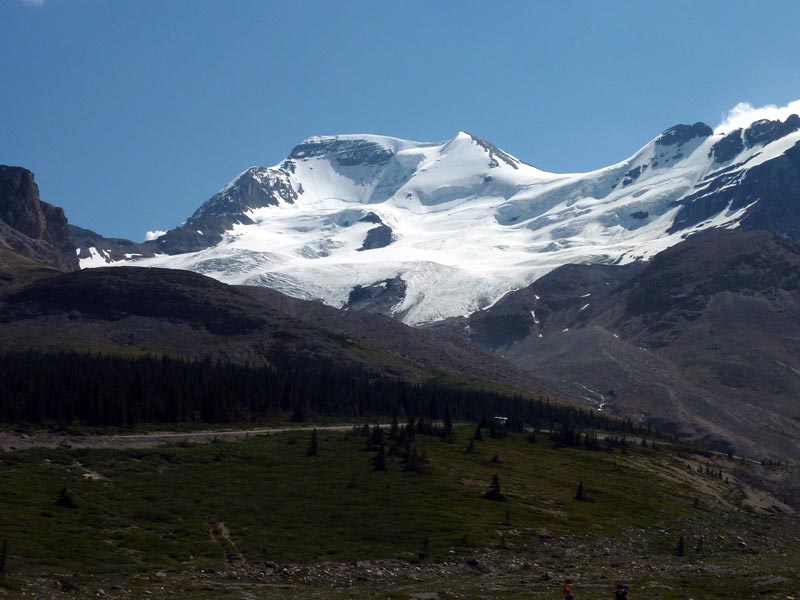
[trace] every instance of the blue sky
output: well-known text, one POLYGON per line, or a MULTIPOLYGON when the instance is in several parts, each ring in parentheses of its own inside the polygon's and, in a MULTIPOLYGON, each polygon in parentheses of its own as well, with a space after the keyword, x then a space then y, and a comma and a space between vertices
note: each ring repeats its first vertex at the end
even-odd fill
POLYGON ((247 166, 276 164, 303 138, 317 134, 374 133, 427 141, 446 140, 462 129, 485 138, 531 164, 550 171, 583 171, 620 161, 673 123, 704 121, 715 127, 738 102, 783 105, 800 98, 800 3, 793 1, 568 1, 560 2, 380 1, 116 0, 0 0, 0 163, 24 166, 35 171, 44 200, 64 207, 71 222, 108 235, 143 239, 147 230, 172 228, 247 166))

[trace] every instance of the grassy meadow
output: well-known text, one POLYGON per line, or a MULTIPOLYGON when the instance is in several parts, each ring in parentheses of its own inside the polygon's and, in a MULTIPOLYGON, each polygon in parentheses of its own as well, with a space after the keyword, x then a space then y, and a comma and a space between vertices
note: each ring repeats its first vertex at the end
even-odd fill
POLYGON ((749 505, 747 489, 732 476, 733 461, 683 452, 662 442, 657 450, 637 444, 622 451, 555 448, 544 433, 532 444, 522 433, 474 442, 474 453, 465 451, 476 427, 463 425, 449 442, 433 436, 418 436, 414 445, 423 460, 420 473, 404 470, 403 461, 387 442, 387 471, 374 470, 375 450, 366 450, 367 438, 348 432, 317 430, 318 456, 308 456, 311 433, 302 431, 255 437, 242 441, 168 446, 145 450, 34 449, 0 454, 0 541, 8 541, 7 576, 0 597, 28 597, 47 580, 55 597, 81 597, 96 586, 111 596, 130 597, 159 586, 187 598, 241 597, 411 597, 435 589, 436 597, 492 597, 491 586, 500 586, 508 597, 554 597, 565 580, 592 592, 577 597, 603 597, 603 589, 619 578, 657 598, 764 597, 786 598, 798 590, 793 565, 800 565, 796 531, 789 516, 767 504, 749 505), (405 565, 391 577, 343 575, 335 581, 301 577, 303 567, 322 564, 355 565, 381 560, 405 565), (505 501, 485 500, 493 475, 498 477, 505 501), (123 582, 116 591, 108 591, 112 581, 123 582), (582 483, 583 500, 575 499, 582 483), (677 549, 683 536, 684 556, 677 549), (206 581, 208 571, 220 576, 206 581))

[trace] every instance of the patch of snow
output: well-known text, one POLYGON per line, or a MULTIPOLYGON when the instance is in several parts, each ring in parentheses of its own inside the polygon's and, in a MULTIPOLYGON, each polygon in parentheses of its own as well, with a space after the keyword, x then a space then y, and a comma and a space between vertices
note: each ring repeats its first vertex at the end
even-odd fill
POLYGON ((116 263, 111 259, 108 251, 104 250, 99 250, 95 247, 89 247, 88 250, 89 255, 87 258, 79 259, 79 264, 81 269, 86 268, 91 268, 109 266, 116 263))
MULTIPOLYGON (((296 297, 317 299, 334 306, 343 306, 355 285, 367 286, 400 276, 406 284, 406 295, 395 308, 408 325, 470 314, 493 305, 508 292, 527 286, 559 266, 570 263, 627 263, 648 259, 692 233, 713 227, 736 227, 748 208, 732 211, 730 206, 690 230, 669 233, 680 207, 676 202, 708 185, 707 176, 720 168, 708 154, 719 135, 694 139, 681 148, 660 146, 654 139, 625 161, 588 173, 558 174, 544 172, 511 157, 507 160, 469 134, 461 133, 442 143, 422 143, 381 136, 349 135, 309 140, 369 141, 388 151, 385 161, 344 164, 325 154, 291 158, 292 169, 257 168, 253 177, 278 178, 295 190, 304 190, 297 201, 248 210, 252 224, 234 224, 217 246, 193 253, 149 258, 125 257, 139 265, 188 269, 201 272, 231 284, 245 283, 269 286, 296 297), (372 211, 392 230, 395 240, 388 246, 359 252, 367 233, 375 224, 357 220, 372 211), (647 219, 633 218, 633 213, 647 213, 647 219), (639 175, 623 184, 634 170, 639 175)), ((744 151, 730 162, 741 172, 780 155, 800 139, 800 131, 765 146, 744 151)), ((82 267, 108 265, 111 259, 93 254, 80 262, 82 267)), ((157 239, 165 232, 153 230, 146 239, 157 239)))

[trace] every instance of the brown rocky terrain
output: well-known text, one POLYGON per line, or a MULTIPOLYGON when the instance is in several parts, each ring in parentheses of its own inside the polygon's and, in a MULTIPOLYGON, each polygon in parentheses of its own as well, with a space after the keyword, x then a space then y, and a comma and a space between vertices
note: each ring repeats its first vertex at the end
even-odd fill
POLYGON ((70 241, 67 229, 68 225, 64 210, 40 200, 39 191, 32 172, 24 168, 0 165, 0 247, 10 249, 51 267, 64 271, 71 271, 79 268, 74 245, 70 241))
POLYGON ((695 236, 659 254, 648 264, 621 266, 599 265, 568 265, 550 273, 527 288, 510 294, 492 307, 462 320, 438 325, 462 333, 469 325, 470 339, 554 385, 560 391, 591 406, 677 430, 723 451, 733 450, 760 457, 800 457, 800 406, 797 401, 800 385, 800 246, 768 232, 718 230, 695 236))

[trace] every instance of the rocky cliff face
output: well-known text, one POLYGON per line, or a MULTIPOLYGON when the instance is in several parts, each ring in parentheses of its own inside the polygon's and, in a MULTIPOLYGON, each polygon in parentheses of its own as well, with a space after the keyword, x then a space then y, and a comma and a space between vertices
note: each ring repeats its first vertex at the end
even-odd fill
POLYGON ((45 264, 64 271, 78 270, 79 265, 74 246, 69 239, 67 219, 62 208, 53 206, 39 200, 39 191, 32 172, 24 168, 0 165, 0 246, 5 247, 45 264))

